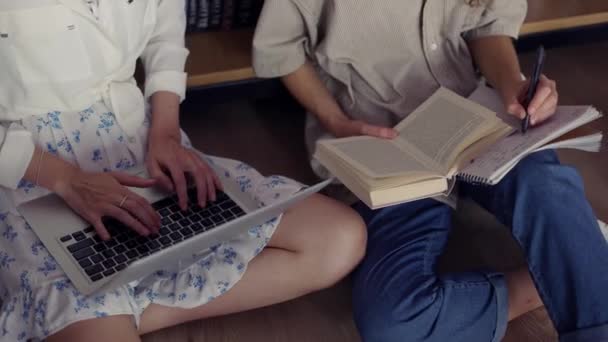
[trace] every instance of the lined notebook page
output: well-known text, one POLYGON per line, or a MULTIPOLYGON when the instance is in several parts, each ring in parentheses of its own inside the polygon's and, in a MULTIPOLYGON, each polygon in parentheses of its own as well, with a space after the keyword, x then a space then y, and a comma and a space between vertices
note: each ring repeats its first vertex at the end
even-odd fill
POLYGON ((539 126, 529 129, 526 134, 522 134, 518 131, 509 136, 504 138, 467 166, 460 171, 459 175, 465 180, 470 180, 483 183, 494 184, 498 183, 503 176, 522 158, 529 153, 574 128, 582 125, 599 117, 600 115, 594 108, 586 106, 560 106, 553 117, 539 126))

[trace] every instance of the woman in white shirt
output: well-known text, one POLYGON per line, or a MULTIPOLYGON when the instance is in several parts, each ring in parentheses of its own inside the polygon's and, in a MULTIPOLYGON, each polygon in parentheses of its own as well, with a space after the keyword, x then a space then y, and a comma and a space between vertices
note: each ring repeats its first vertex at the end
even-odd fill
POLYGON ((296 182, 279 176, 265 178, 245 164, 229 160, 199 156, 179 127, 179 103, 184 99, 186 78, 184 66, 188 53, 184 46, 184 0, 4 0, 0 5, 0 261, 0 292, 2 300, 0 340, 97 341, 136 341, 141 334, 186 321, 250 309, 283 301, 333 284, 353 268, 364 252, 365 232, 362 223, 350 209, 322 196, 315 196, 279 218, 251 230, 249 235, 236 238, 193 258, 190 266, 169 268, 113 291, 85 297, 76 290, 16 210, 17 205, 52 191, 57 193, 77 212, 92 223, 102 238, 110 237, 101 221, 101 216, 113 216, 143 235, 157 232, 161 220, 149 204, 125 186, 160 186, 178 193, 181 207, 186 207, 185 174, 194 178, 201 207, 212 200, 220 184, 208 163, 219 163, 249 193, 259 201, 269 203, 301 188, 296 182), (141 56, 146 70, 145 92, 141 93, 133 78, 136 61, 141 56), (144 163, 152 176, 151 180, 134 177, 122 172, 144 163))

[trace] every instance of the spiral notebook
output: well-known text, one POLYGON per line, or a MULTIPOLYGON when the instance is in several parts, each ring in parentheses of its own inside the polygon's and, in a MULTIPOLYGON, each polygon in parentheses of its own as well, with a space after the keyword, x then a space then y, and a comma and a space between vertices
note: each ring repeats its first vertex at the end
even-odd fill
POLYGON ((392 141, 370 137, 353 137, 318 141, 314 157, 353 193, 370 207, 374 208, 448 194, 455 179, 482 184, 495 184, 525 156, 539 149, 569 147, 592 151, 598 149, 602 136, 598 134, 546 145, 565 133, 600 117, 600 113, 592 107, 560 107, 553 119, 542 125, 531 129, 523 136, 515 127, 520 121, 501 111, 502 103, 493 90, 481 87, 468 100, 444 88, 438 91, 395 127, 400 135, 392 141))
MULTIPOLYGON (((594 108, 589 106, 560 106, 552 118, 537 127, 530 130, 525 134, 516 133, 503 138, 460 170, 457 175, 458 179, 479 184, 495 185, 527 155, 541 150, 563 148, 569 148, 592 152, 597 152, 602 148, 603 132, 598 132, 585 136, 554 142, 558 138, 575 129, 597 119, 603 115, 594 108)), ((519 120, 503 111, 501 100, 494 90, 486 87, 480 87, 468 98, 496 112, 498 116, 512 125, 519 125, 519 120)))

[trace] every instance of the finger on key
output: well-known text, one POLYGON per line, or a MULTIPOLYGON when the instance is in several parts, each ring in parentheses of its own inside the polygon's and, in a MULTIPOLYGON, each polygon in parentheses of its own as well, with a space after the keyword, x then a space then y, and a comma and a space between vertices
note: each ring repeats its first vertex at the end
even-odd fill
POLYGON ((155 161, 148 161, 148 169, 152 178, 156 179, 159 183, 166 191, 170 192, 174 191, 173 185, 170 178, 163 172, 159 164, 155 161))
POLYGON ((195 182, 197 193, 197 197, 198 205, 205 208, 207 201, 207 185, 205 173, 204 169, 201 168, 199 163, 198 165, 194 167, 193 177, 195 182))
POLYGON ((116 219, 121 222, 128 227, 132 229, 138 233, 143 236, 148 236, 151 232, 144 225, 123 209, 113 206, 109 206, 106 208, 104 208, 107 215, 116 219))
POLYGON ((145 199, 139 196, 134 193, 128 194, 128 196, 122 207, 127 210, 130 214, 138 219, 142 223, 150 230, 157 233, 160 228, 160 216, 145 199))
POLYGON ((172 179, 173 179, 174 187, 178 196, 178 200, 180 208, 184 211, 187 209, 187 204, 188 200, 187 195, 187 185, 183 169, 175 165, 170 166, 170 171, 172 179))

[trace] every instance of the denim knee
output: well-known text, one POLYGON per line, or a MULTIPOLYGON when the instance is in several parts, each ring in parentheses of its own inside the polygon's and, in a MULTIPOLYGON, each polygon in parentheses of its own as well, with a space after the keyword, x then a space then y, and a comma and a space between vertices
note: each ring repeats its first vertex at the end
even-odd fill
POLYGON ((415 291, 405 291, 389 296, 355 293, 353 310, 355 322, 363 342, 443 342, 447 341, 458 342, 489 342, 500 341, 505 333, 508 317, 508 297, 506 285, 502 275, 495 273, 464 273, 451 276, 445 281, 425 282, 415 291))
POLYGON ((536 202, 536 205, 542 208, 542 204, 573 199, 577 199, 584 198, 584 191, 582 178, 576 169, 566 165, 560 164, 555 151, 550 150, 535 153, 522 160, 510 174, 511 181, 514 181, 516 186, 514 190, 519 197, 525 196, 528 200, 536 202))
MULTIPOLYGON (((428 329, 428 324, 422 325, 421 318, 411 316, 406 319, 400 320, 394 314, 395 310, 389 302, 379 302, 369 305, 370 303, 359 305, 355 301, 354 306, 354 319, 362 341, 367 342, 385 342, 420 341, 414 336, 422 329, 428 329)), ((433 341, 426 338, 425 341, 433 341)))

